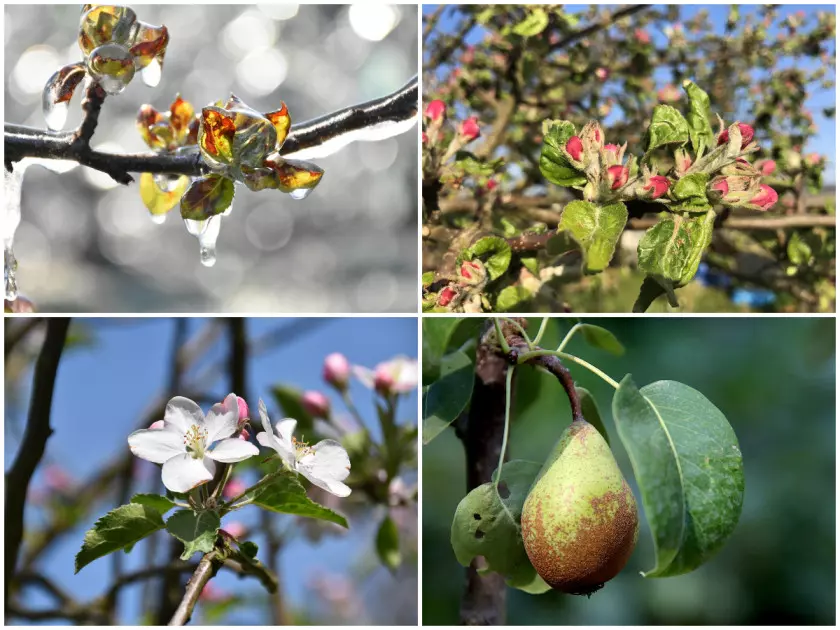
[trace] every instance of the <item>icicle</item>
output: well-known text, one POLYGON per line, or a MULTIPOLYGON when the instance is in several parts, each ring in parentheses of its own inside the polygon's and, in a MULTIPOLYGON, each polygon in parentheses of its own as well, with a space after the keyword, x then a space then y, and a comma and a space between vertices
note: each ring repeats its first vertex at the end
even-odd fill
POLYGON ((13 164, 13 168, 11 172, 4 169, 5 211, 3 221, 4 269, 5 299, 11 301, 17 300, 18 295, 18 289, 16 277, 17 262, 14 255, 13 248, 14 236, 21 219, 21 190, 24 173, 30 162, 27 158, 13 164))
POLYGON ((200 259, 203 266, 210 267, 214 266, 217 260, 216 253, 216 243, 220 231, 221 215, 216 215, 207 220, 197 221, 185 219, 184 222, 189 233, 197 237, 200 247, 200 259))

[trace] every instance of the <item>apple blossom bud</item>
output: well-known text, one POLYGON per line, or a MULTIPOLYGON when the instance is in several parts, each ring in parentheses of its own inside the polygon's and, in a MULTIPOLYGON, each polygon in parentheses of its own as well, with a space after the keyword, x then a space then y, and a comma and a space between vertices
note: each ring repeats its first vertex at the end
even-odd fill
POLYGON ((448 305, 456 295, 456 293, 454 289, 450 287, 446 287, 438 294, 438 305, 444 307, 448 305))
POLYGON ((436 122, 444 118, 446 110, 446 104, 441 100, 434 100, 427 104, 424 112, 424 116, 436 122))
POLYGON ((652 191, 650 197, 652 199, 656 199, 662 196, 668 191, 670 184, 668 180, 665 176, 656 175, 651 177, 648 185, 644 186, 643 189, 647 191, 652 191))
POLYGON ((210 602, 219 602, 224 601, 230 598, 230 595, 225 591, 217 587, 212 582, 208 582, 202 590, 199 596, 199 601, 210 602))
POLYGON ((328 418, 330 410, 330 403, 328 398, 321 392, 311 390, 303 393, 301 400, 301 404, 307 413, 316 418, 328 418))
POLYGON ((247 529, 243 523, 235 521, 225 525, 223 529, 220 530, 220 533, 225 533, 233 538, 239 538, 245 534, 247 529))
POLYGON ((346 357, 340 353, 332 353, 325 358, 323 370, 323 377, 326 382, 336 388, 343 391, 347 386, 350 373, 350 365, 346 357))
POLYGON ((711 189, 718 192, 723 196, 729 193, 729 187, 726 179, 720 179, 713 182, 711 186, 711 189))
POLYGON ((645 29, 636 28, 634 32, 634 36, 637 42, 644 44, 649 44, 651 41, 650 36, 645 29))
POLYGON ((771 159, 757 162, 756 166, 761 173, 766 176, 770 175, 775 172, 776 168, 776 162, 771 159))
POLYGON ((778 195, 773 188, 765 184, 761 184, 759 194, 754 197, 750 200, 750 203, 759 206, 762 211, 770 210, 778 201, 778 195))
POLYGON ((565 148, 567 153, 576 161, 580 161, 582 156, 583 146, 580 137, 576 136, 572 136, 567 142, 565 148))
POLYGON ((486 270, 482 262, 478 260, 469 261, 464 260, 459 269, 459 282, 463 285, 472 285, 474 286, 483 284, 487 275, 486 270))
POLYGON ((250 438, 250 434, 247 428, 242 428, 237 438, 245 441, 248 441, 250 438))
POLYGON ((477 121, 477 117, 469 117, 461 123, 459 130, 459 134, 468 142, 477 138, 480 134, 480 129, 477 121))
POLYGON ((52 490, 61 492, 70 489, 73 484, 70 475, 61 467, 53 464, 46 467, 44 472, 46 486, 52 490))
POLYGON ((151 430, 163 429, 165 426, 164 420, 160 420, 153 422, 149 427, 150 431, 151 430))
POLYGON ((233 477, 228 481, 223 490, 223 497, 229 500, 242 494, 247 488, 246 484, 238 477, 233 477))
POLYGON ((620 165, 614 165, 607 168, 607 179, 611 189, 615 190, 621 187, 627 183, 629 176, 629 170, 626 166, 620 165))
POLYGON ((250 418, 249 413, 249 409, 247 404, 245 400, 241 397, 237 396, 237 401, 239 417, 239 422, 241 423, 250 418))
POLYGON ((806 164, 810 166, 815 166, 819 164, 822 160, 822 156, 817 153, 810 153, 805 158, 806 164))
POLYGON ((488 190, 492 190, 496 188, 498 184, 497 183, 495 179, 489 179, 486 184, 487 191, 488 190))
POLYGON ((621 148, 617 145, 613 144, 605 144, 603 148, 605 150, 603 151, 608 151, 612 153, 617 157, 621 148))
MULTIPOLYGON (((749 125, 745 123, 737 123, 742 136, 741 149, 745 148, 753 139, 754 135, 754 129, 749 125)), ((718 145, 726 144, 729 140, 729 133, 728 129, 724 129, 718 137, 718 145)))

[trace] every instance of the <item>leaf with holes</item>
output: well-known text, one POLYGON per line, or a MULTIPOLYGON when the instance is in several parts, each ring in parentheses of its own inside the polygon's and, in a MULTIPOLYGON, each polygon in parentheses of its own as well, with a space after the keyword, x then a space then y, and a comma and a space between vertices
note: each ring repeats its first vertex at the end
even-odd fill
POLYGON ((445 356, 441 362, 440 378, 424 389, 423 396, 423 443, 427 444, 449 426, 461 413, 466 407, 471 397, 475 378, 473 361, 463 352, 457 351, 445 356))
POLYGON ((672 381, 661 381, 645 386, 639 391, 628 374, 622 381, 613 398, 613 414, 618 433, 629 455, 654 541, 656 565, 645 577, 662 577, 680 575, 696 569, 718 551, 737 525, 743 503, 744 477, 742 457, 734 431, 723 414, 702 394, 684 384, 672 381))
POLYGON ((542 466, 538 463, 516 460, 503 464, 498 492, 493 482, 483 484, 472 490, 458 505, 451 528, 451 543, 458 562, 467 567, 475 557, 484 556, 488 566, 478 572, 493 571, 502 574, 509 586, 535 594, 545 592, 551 588, 539 577, 528 559, 522 540, 520 526, 522 507, 532 484, 542 466))
POLYGON ((184 544, 184 551, 181 555, 181 560, 188 560, 195 552, 207 553, 213 550, 220 525, 220 516, 214 511, 194 512, 190 510, 183 509, 174 513, 166 522, 167 531, 184 544))

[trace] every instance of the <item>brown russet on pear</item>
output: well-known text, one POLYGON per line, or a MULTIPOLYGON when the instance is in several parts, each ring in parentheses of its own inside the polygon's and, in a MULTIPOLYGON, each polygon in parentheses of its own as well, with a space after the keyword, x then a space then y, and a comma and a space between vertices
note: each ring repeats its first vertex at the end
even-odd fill
POLYGON ((534 482, 524 503, 521 521, 522 537, 527 554, 536 571, 551 587, 569 594, 591 594, 620 572, 633 552, 638 535, 638 513, 635 499, 617 464, 608 444, 598 431, 581 417, 572 422, 561 436, 534 482))

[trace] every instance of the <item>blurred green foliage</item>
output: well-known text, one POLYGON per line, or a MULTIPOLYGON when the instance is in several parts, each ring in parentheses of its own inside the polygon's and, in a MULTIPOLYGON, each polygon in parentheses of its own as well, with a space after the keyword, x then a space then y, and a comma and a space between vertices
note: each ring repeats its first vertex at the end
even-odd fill
MULTIPOLYGON (((556 625, 835 624, 835 565, 835 319, 766 318, 761 320, 737 318, 586 318, 614 332, 628 350, 622 358, 592 349, 577 337, 567 347, 617 379, 631 372, 639 386, 661 379, 675 379, 699 390, 724 412, 736 432, 744 457, 746 484, 744 510, 734 534, 717 556, 693 573, 674 578, 644 579, 638 573, 653 566, 653 546, 644 517, 636 550, 624 571, 590 599, 554 593, 534 597, 509 588, 507 623, 556 625)), ((465 570, 457 563, 449 541, 451 519, 466 488, 463 449, 450 428, 423 449, 423 624, 457 624, 465 570)), ((553 377, 525 368, 519 372, 509 448, 509 458, 542 461, 571 419, 567 398, 553 377)), ((602 412, 619 465, 638 496, 630 465, 611 418, 611 386, 574 364, 570 368, 577 382, 592 391, 602 412)), ((554 320, 540 345, 555 348, 574 320, 554 320)), ((540 320, 530 319, 529 331, 534 335, 540 320)))

